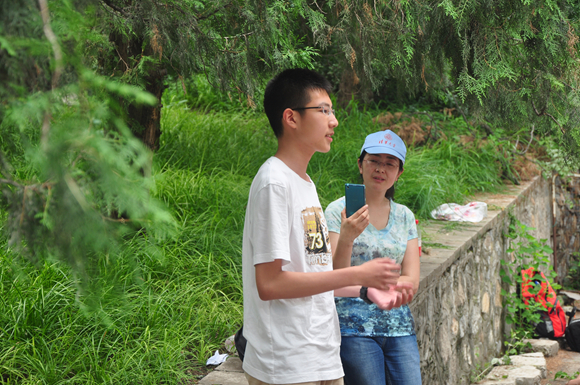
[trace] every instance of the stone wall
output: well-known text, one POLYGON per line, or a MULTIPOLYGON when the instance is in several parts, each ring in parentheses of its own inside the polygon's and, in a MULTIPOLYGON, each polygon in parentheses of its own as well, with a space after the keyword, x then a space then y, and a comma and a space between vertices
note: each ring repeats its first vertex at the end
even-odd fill
POLYGON ((506 237, 511 213, 523 223, 536 228, 533 234, 536 238, 548 239, 551 246, 552 222, 550 182, 539 177, 532 181, 509 189, 507 194, 483 196, 477 199, 488 203, 488 217, 478 224, 461 225, 454 229, 441 223, 432 223, 423 228, 424 249, 430 253, 421 256, 421 281, 419 290, 411 305, 416 324, 417 336, 421 358, 421 367, 424 384, 469 384, 470 374, 478 363, 482 366, 501 353, 504 337, 507 329, 501 295, 500 260, 510 258, 507 251, 509 245, 506 237))
POLYGON ((554 268, 558 275, 558 282, 562 284, 568 273, 568 269, 571 263, 572 254, 580 251, 580 175, 576 175, 568 179, 554 178, 552 182, 555 188, 554 201, 553 203, 556 209, 554 232, 555 238, 555 248, 556 252, 554 268))

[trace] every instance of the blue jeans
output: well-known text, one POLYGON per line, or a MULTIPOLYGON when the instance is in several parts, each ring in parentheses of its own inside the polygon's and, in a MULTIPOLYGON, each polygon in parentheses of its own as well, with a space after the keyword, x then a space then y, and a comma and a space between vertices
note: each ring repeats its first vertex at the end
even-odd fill
POLYGON ((340 351, 345 377, 345 385, 421 385, 420 359, 415 335, 399 337, 360 337, 356 336, 348 337, 343 336, 340 351))

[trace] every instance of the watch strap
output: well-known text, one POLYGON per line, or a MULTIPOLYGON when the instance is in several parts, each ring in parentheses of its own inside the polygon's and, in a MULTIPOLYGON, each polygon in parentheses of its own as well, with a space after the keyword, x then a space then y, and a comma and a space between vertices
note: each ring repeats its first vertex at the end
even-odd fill
POLYGON ((369 304, 373 304, 373 303, 368 297, 368 287, 362 286, 360 290, 360 294, 359 296, 365 303, 369 304))

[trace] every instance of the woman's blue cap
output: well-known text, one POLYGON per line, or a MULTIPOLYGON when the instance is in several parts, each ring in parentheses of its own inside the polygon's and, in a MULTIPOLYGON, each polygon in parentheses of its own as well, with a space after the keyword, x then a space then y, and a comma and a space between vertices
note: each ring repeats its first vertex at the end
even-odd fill
POLYGON ((390 130, 376 132, 367 136, 361 151, 361 155, 363 151, 365 151, 370 154, 376 155, 377 154, 385 154, 392 155, 401 160, 402 164, 404 164, 407 150, 403 140, 396 134, 390 130))

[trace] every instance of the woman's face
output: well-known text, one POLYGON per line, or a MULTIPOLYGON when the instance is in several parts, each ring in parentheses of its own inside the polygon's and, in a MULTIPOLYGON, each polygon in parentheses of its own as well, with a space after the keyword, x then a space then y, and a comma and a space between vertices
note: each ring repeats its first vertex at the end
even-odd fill
POLYGON ((366 189, 370 189, 385 192, 392 187, 395 182, 403 172, 399 167, 400 161, 397 157, 385 154, 366 154, 362 162, 359 161, 359 170, 363 177, 363 181, 365 185, 366 189))

